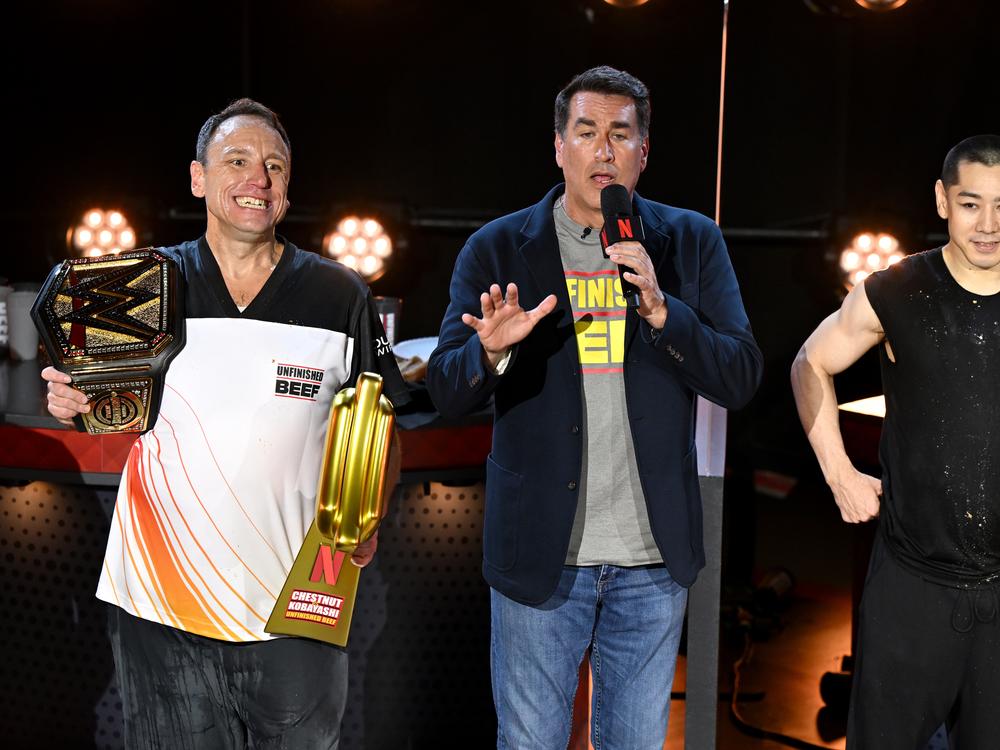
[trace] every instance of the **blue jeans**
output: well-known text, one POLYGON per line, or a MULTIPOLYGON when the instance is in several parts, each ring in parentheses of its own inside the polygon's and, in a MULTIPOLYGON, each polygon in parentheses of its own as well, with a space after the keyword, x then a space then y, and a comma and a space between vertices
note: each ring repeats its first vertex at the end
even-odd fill
POLYGON ((565 567, 555 592, 545 603, 533 606, 518 603, 491 589, 491 659, 493 692, 498 722, 498 748, 505 750, 564 750, 568 743, 580 664, 589 646, 593 679, 591 738, 595 750, 662 750, 666 734, 671 690, 688 591, 674 582, 664 566, 622 567, 603 565, 590 567, 565 567))

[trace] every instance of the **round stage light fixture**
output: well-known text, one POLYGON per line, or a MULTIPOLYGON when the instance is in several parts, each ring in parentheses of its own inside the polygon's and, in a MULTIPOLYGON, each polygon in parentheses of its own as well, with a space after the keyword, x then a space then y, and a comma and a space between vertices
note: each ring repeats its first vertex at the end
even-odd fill
POLYGON ((900 244, 897 238, 886 232, 866 232, 855 235, 850 245, 842 250, 839 257, 839 266, 845 280, 845 284, 849 290, 873 272, 887 268, 902 259, 905 253, 900 249, 900 244))
POLYGON ((858 5, 867 10, 878 11, 888 11, 896 9, 906 4, 907 0, 854 0, 858 5))
POLYGON ((78 225, 67 230, 67 243, 72 252, 85 257, 97 257, 108 254, 115 254, 134 249, 136 245, 136 234, 123 213, 117 210, 106 211, 100 208, 92 208, 84 213, 78 225))
POLYGON ((882 12, 896 10, 906 4, 909 0, 802 0, 807 8, 813 12, 822 15, 829 15, 842 18, 855 18, 865 11, 882 12))
POLYGON ((373 281, 384 274, 387 260, 392 254, 392 241, 382 225, 376 218, 352 216, 341 219, 336 228, 327 234, 323 242, 323 250, 330 257, 358 272, 368 281, 373 281))
POLYGON ((649 0, 604 0, 608 4, 616 7, 627 8, 636 7, 645 4, 649 0))

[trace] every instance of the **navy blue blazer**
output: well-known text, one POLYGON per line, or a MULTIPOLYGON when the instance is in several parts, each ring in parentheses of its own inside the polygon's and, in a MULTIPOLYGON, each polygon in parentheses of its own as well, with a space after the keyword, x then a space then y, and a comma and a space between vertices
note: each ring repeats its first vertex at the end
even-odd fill
MULTIPOLYGON (((483 569, 488 584, 510 598, 533 605, 548 599, 564 566, 581 483, 583 403, 574 323, 552 215, 554 201, 565 189, 559 184, 534 206, 493 221, 474 233, 458 255, 450 287, 450 300, 428 368, 427 383, 431 398, 443 416, 462 416, 483 407, 492 393, 495 399, 492 452, 487 461, 483 569), (516 348, 503 376, 485 367, 477 335, 460 320, 463 312, 481 317, 480 295, 496 282, 504 289, 509 282, 517 284, 521 306, 530 310, 549 294, 557 294, 557 306, 516 348)), ((659 336, 631 309, 626 315, 624 373, 627 407, 640 479, 654 538, 672 578, 688 587, 704 564, 702 516, 694 441, 695 395, 701 395, 731 410, 745 404, 756 391, 762 372, 762 356, 753 337, 721 232, 711 220, 697 213, 648 201, 636 195, 633 201, 646 229, 646 246, 668 304, 668 320, 659 336)))

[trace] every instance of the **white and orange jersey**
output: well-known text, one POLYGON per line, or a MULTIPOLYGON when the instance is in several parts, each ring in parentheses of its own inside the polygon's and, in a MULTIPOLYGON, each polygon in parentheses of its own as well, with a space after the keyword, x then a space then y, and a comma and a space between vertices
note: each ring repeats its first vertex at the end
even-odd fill
POLYGON ((97 596, 137 616, 204 636, 233 641, 257 641, 271 637, 262 630, 315 514, 315 496, 330 405, 334 394, 366 370, 384 375, 386 395, 398 404, 406 392, 366 287, 356 274, 286 243, 282 258, 262 291, 242 314, 234 306, 204 238, 166 251, 180 261, 186 281, 186 344, 167 370, 160 412, 154 427, 133 445, 122 477, 97 596))

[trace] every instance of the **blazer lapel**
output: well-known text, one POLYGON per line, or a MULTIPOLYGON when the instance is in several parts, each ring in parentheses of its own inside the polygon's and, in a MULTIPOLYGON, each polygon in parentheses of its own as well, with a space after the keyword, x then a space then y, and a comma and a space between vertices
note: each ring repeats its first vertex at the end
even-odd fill
POLYGON ((645 247, 653 264, 655 273, 661 289, 667 291, 679 288, 680 280, 675 265, 672 261, 675 251, 671 237, 667 232, 668 228, 659 215, 653 210, 648 201, 635 194, 635 204, 646 231, 646 240, 645 247))
MULTIPOLYGON (((644 247, 654 267, 655 275, 661 289, 667 291, 679 287, 679 278, 674 264, 670 261, 673 256, 672 238, 665 232, 667 228, 659 215, 653 210, 649 203, 635 192, 633 198, 634 209, 642 219, 645 235, 644 247)), ((631 311, 626 315, 625 350, 629 349, 639 328, 639 317, 637 312, 631 311)))
POLYGON ((560 354, 574 370, 578 370, 579 360, 576 345, 573 316, 552 213, 555 200, 564 190, 562 183, 551 190, 533 209, 521 230, 523 241, 517 251, 535 283, 535 305, 551 293, 557 295, 556 309, 547 317, 552 320, 548 324, 559 341, 560 354))

